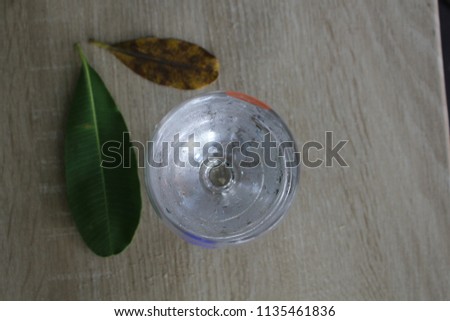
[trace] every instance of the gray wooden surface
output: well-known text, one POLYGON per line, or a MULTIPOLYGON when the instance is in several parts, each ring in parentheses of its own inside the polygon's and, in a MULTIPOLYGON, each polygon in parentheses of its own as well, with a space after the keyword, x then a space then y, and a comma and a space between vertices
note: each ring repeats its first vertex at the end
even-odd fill
POLYGON ((149 300, 168 299, 330 299, 450 299, 450 215, 448 127, 445 105, 436 1, 191 1, 79 1, 59 0, 13 1, 0 1, 0 92, 1 96, 0 137, 0 177, 0 299, 85 299, 149 300), (162 225, 149 203, 142 184, 143 207, 142 219, 133 243, 120 255, 107 259, 96 257, 82 242, 68 210, 62 160, 65 121, 81 63, 71 46, 80 41, 89 60, 102 77, 120 106, 135 140, 147 141, 154 126, 174 105, 201 92, 222 89, 243 91, 271 104, 287 122, 300 145, 309 140, 324 142, 325 131, 333 131, 336 139, 350 140, 341 152, 351 167, 303 169, 300 189, 289 214, 277 229, 261 239, 239 247, 217 250, 207 250, 186 244, 162 225), (218 81, 200 92, 181 91, 152 84, 132 73, 107 52, 85 44, 90 37, 112 43, 147 35, 181 38, 201 45, 216 54, 222 66, 218 81))

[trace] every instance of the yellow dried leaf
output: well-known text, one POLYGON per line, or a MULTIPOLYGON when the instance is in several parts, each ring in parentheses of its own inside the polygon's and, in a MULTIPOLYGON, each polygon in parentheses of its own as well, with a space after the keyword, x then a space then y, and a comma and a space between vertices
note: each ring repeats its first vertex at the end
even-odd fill
POLYGON ((138 74, 147 79, 156 83, 163 85, 181 89, 197 89, 205 86, 217 79, 219 71, 219 63, 216 57, 203 48, 195 44, 181 40, 170 38, 166 38, 146 37, 110 45, 96 41, 89 41, 100 47, 108 49, 121 61, 128 67, 138 74))

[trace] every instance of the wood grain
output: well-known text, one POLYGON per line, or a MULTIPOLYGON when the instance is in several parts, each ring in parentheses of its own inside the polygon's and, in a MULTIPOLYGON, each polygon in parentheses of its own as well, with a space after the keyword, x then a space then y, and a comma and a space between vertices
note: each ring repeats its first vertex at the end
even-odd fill
POLYGON ((448 128, 444 94, 436 1, 274 1, 193 1, 101 1, 37 0, 33 1, 1 1, 0 6, 0 85, 2 98, 0 172, 2 183, 0 194, 0 299, 53 300, 165 300, 198 299, 371 300, 450 299, 450 212, 448 128), (81 64, 71 46, 82 41, 86 54, 111 91, 122 111, 135 140, 147 141, 155 125, 172 107, 198 93, 217 89, 243 91, 268 103, 286 120, 300 146, 311 139, 324 143, 325 131, 333 131, 335 139, 350 140, 341 153, 349 164, 349 168, 334 167, 303 168, 300 190, 288 216, 277 229, 260 239, 242 246, 219 250, 206 250, 185 244, 161 224, 147 200, 144 187, 142 220, 133 243, 123 254, 107 259, 97 257, 83 244, 68 210, 62 158, 65 120, 81 64), (220 59, 222 68, 217 82, 199 92, 181 91, 152 84, 131 72, 108 53, 85 43, 90 37, 111 43, 149 35, 179 38, 196 43, 211 51, 220 59))

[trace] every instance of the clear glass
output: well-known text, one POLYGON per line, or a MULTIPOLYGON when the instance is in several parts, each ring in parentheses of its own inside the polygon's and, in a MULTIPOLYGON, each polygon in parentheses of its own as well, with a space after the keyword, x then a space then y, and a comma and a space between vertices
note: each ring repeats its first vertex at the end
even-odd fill
POLYGON ((212 248, 241 243, 251 240, 272 229, 286 213, 294 197, 299 178, 298 155, 292 135, 280 117, 268 106, 254 98, 238 92, 213 92, 198 96, 184 102, 169 112, 157 126, 149 144, 146 155, 145 179, 149 197, 153 206, 160 217, 169 227, 188 242, 205 247, 212 248), (269 138, 271 143, 264 144, 269 138))

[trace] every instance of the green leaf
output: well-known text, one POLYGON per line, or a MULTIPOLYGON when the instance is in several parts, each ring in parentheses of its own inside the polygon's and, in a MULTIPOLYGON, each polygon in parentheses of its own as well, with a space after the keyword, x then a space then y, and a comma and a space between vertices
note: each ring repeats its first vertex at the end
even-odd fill
POLYGON ((79 231, 85 242, 92 251, 101 256, 109 256, 121 252, 131 241, 139 222, 141 206, 140 186, 138 177, 136 157, 130 141, 126 124, 113 99, 102 80, 92 67, 88 63, 78 44, 77 46, 82 62, 81 74, 78 81, 73 102, 69 113, 65 143, 65 168, 69 205, 79 231), (109 145, 109 152, 105 149, 109 145))

